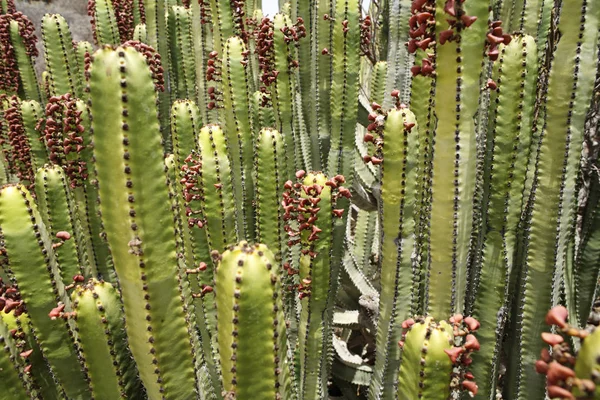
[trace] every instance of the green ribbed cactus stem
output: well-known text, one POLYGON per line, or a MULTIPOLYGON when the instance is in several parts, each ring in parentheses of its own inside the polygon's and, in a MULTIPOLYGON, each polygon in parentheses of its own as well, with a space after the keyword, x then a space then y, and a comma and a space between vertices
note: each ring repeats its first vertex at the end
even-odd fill
POLYGON ((537 179, 532 195, 533 201, 525 255, 525 265, 519 286, 518 308, 521 322, 518 327, 518 346, 514 346, 514 357, 519 363, 509 369, 510 385, 510 396, 515 399, 522 400, 544 396, 544 380, 533 371, 534 352, 542 346, 540 336, 542 328, 539 322, 543 319, 545 310, 565 296, 568 305, 571 310, 572 285, 563 283, 571 281, 571 263, 566 262, 568 248, 573 239, 578 191, 577 177, 580 169, 580 161, 586 116, 593 92, 593 84, 596 74, 598 50, 598 37, 600 3, 581 0, 561 8, 558 28, 564 33, 557 44, 549 74, 545 103, 546 116, 536 161, 537 179))
POLYGON ((353 176, 352 165, 354 161, 355 147, 355 132, 357 120, 358 105, 360 58, 360 22, 361 11, 358 0, 345 0, 336 2, 333 32, 332 57, 332 69, 330 105, 331 115, 331 132, 329 146, 323 145, 322 151, 329 156, 326 163, 328 174, 332 176, 339 174, 344 175, 348 181, 347 185, 351 187, 353 176))
POLYGON ((349 190, 340 185, 346 180, 339 175, 329 179, 321 172, 307 173, 298 170, 297 175, 298 183, 286 182, 284 187, 286 191, 283 196, 284 218, 287 222, 285 229, 290 238, 287 245, 292 246, 299 244, 301 248, 298 273, 300 280, 298 288, 301 310, 298 339, 298 354, 300 370, 300 386, 303 399, 322 399, 326 394, 330 360, 328 353, 331 339, 333 314, 328 312, 333 303, 335 292, 332 287, 337 280, 336 269, 332 262, 332 254, 336 227, 335 220, 342 218, 344 210, 335 208, 339 198, 346 198, 350 196, 349 190))
POLYGON ((52 96, 58 96, 69 93, 76 97, 81 97, 83 94, 83 87, 80 70, 83 67, 78 64, 77 56, 72 43, 72 36, 66 21, 62 16, 55 14, 47 14, 43 17, 41 27, 44 46, 46 67, 48 75, 49 91, 52 96))
POLYGON ((275 116, 273 107, 269 105, 270 101, 270 95, 266 93, 260 91, 256 91, 253 95, 251 101, 251 106, 253 126, 258 127, 275 127, 275 116))
MULTIPOLYGON (((94 49, 91 43, 87 41, 80 41, 75 44, 75 49, 77 61, 79 68, 80 79, 83 84, 87 81, 86 72, 86 65, 88 65, 91 60, 91 56, 94 51, 94 49)), ((88 97, 88 93, 84 90, 81 97, 87 101, 88 97)))
POLYGON ((84 284, 76 287, 71 296, 74 311, 77 315, 74 319, 78 338, 78 346, 81 353, 82 362, 86 369, 91 390, 90 395, 97 399, 120 399, 133 398, 142 390, 136 367, 127 345, 124 315, 119 295, 116 289, 109 283, 92 279, 84 284))
POLYGON ((213 285, 213 275, 210 271, 206 271, 210 257, 210 253, 205 229, 200 229, 194 221, 194 214, 191 214, 191 206, 197 205, 197 201, 189 200, 184 196, 185 190, 185 181, 181 177, 182 167, 186 164, 189 154, 196 151, 198 130, 200 129, 200 119, 198 107, 191 100, 178 100, 173 104, 171 112, 171 127, 174 155, 167 159, 167 165, 172 164, 170 182, 179 214, 179 234, 181 242, 182 252, 186 262, 186 272, 190 286, 191 296, 200 297, 195 300, 193 305, 197 324, 200 331, 202 350, 212 387, 218 389, 220 385, 214 346, 212 337, 216 337, 216 315, 215 304, 213 296, 202 296, 202 289, 207 286, 213 285))
POLYGON ((22 19, 10 21, 10 36, 16 59, 21 87, 25 98, 32 100, 41 101, 41 93, 34 66, 34 58, 38 53, 35 48, 35 44, 30 36, 24 38, 22 33, 33 29, 32 23, 23 16, 22 19), (32 47, 30 43, 34 43, 32 47))
POLYGON ((114 283, 116 279, 109 248, 105 236, 99 209, 99 199, 98 188, 95 173, 95 162, 93 155, 91 120, 89 110, 84 101, 77 99, 74 105, 75 114, 80 113, 83 130, 81 135, 82 141, 82 149, 76 154, 85 167, 86 178, 81 185, 76 185, 72 190, 76 203, 76 208, 81 228, 82 235, 86 238, 88 261, 90 267, 97 277, 108 282, 114 283))
POLYGON ((34 100, 28 101, 20 101, 19 108, 22 120, 24 132, 28 139, 29 146, 32 165, 32 169, 36 170, 42 167, 46 163, 48 162, 48 155, 47 150, 42 140, 40 129, 38 129, 38 124, 44 115, 43 110, 38 102, 34 100))
POLYGON ((35 187, 38 209, 50 236, 52 239, 57 261, 60 265, 61 277, 65 286, 71 285, 76 276, 83 275, 91 278, 92 272, 88 262, 88 256, 86 252, 86 238, 82 233, 77 214, 75 201, 69 187, 62 167, 56 165, 43 167, 36 172, 35 187))
POLYGON ((286 334, 286 324, 283 314, 278 266, 272 253, 264 244, 249 245, 246 241, 239 244, 229 248, 220 256, 215 279, 215 287, 218 310, 218 332, 219 352, 221 360, 224 389, 232 398, 269 400, 280 399, 296 399, 292 382, 292 369, 286 334))
POLYGON ((4 241, 4 248, 9 261, 10 270, 16 281, 36 335, 37 340, 45 357, 51 365, 52 372, 57 379, 60 390, 64 390, 70 399, 85 399, 89 390, 86 377, 82 371, 73 343, 73 333, 70 329, 70 321, 63 321, 61 317, 71 311, 71 306, 60 277, 60 272, 52 246, 52 241, 44 225, 33 200, 28 191, 21 185, 5 186, 0 192, 0 227, 4 241), (48 318, 50 313, 53 319, 48 318))
POLYGON ((22 352, 17 346, 17 340, 10 334, 10 329, 3 321, 5 313, 0 310, 0 318, 3 318, 0 322, 0 379, 2 383, 2 387, 0 395, 0 399, 5 400, 25 400, 35 398, 32 396, 40 395, 36 391, 32 392, 32 383, 29 375, 23 370, 26 366, 24 359, 18 355, 22 352))
POLYGON ((0 3, 0 14, 14 13, 16 10, 13 0, 1 0, 0 3))
POLYGON ((238 212, 237 219, 237 224, 240 228, 240 236, 252 240, 255 233, 253 200, 254 186, 252 173, 254 161, 253 154, 254 145, 252 121, 250 115, 249 93, 247 69, 249 53, 242 39, 238 37, 231 37, 226 41, 223 58, 222 86, 224 105, 223 112, 224 128, 226 134, 231 163, 232 181, 234 195, 238 212))
POLYGON ((195 61, 196 97, 193 98, 200 109, 203 123, 208 123, 208 111, 207 106, 208 102, 207 91, 207 86, 205 66, 207 61, 207 49, 212 49, 212 40, 208 39, 211 33, 208 24, 205 23, 207 19, 206 12, 206 3, 202 3, 195 1, 190 2, 191 18, 191 28, 193 40, 193 49, 195 61))
POLYGON ((135 0, 132 9, 133 18, 133 22, 134 26, 145 23, 145 17, 144 0, 135 0))
POLYGON ((306 63, 301 52, 299 62, 301 62, 300 81, 305 117, 311 133, 311 144, 314 169, 318 164, 322 167, 326 166, 331 132, 331 109, 332 61, 333 35, 334 23, 331 17, 335 14, 335 2, 328 0, 319 0, 316 5, 316 11, 313 16, 299 14, 310 27, 310 37, 311 45, 310 64, 306 63), (306 65, 311 65, 308 77, 306 65), (305 81, 310 77, 310 83, 305 81), (319 158, 318 162, 314 158, 319 158))
POLYGON ((272 22, 267 19, 262 20, 261 29, 266 26, 273 29, 268 31, 267 38, 258 42, 258 52, 264 51, 272 54, 270 70, 264 71, 261 80, 270 83, 266 86, 270 92, 277 127, 285 140, 288 160, 288 179, 293 177, 294 171, 305 168, 300 143, 297 139, 297 132, 294 128, 295 104, 294 96, 295 90, 295 82, 292 62, 294 55, 289 44, 291 39, 287 29, 292 28, 292 23, 288 15, 276 14, 272 22))
POLYGON ((371 399, 380 398, 388 399, 393 397, 395 376, 400 360, 400 350, 396 344, 400 338, 401 332, 398 322, 409 317, 416 311, 417 293, 421 277, 413 272, 413 254, 416 249, 416 230, 421 204, 417 201, 420 190, 420 175, 422 167, 419 156, 420 146, 419 128, 412 112, 399 104, 397 108, 384 113, 379 109, 369 117, 372 121, 364 138, 365 142, 375 144, 375 155, 365 157, 365 161, 375 164, 382 164, 381 175, 381 202, 379 208, 379 214, 381 230, 381 251, 379 258, 381 273, 381 288, 376 339, 376 362, 369 394, 371 399))
POLYGON ((225 47, 225 43, 228 38, 236 35, 237 33, 234 24, 234 16, 230 0, 208 0, 208 4, 210 8, 210 18, 205 21, 212 25, 212 49, 219 54, 223 54, 225 47))
POLYGON ((138 41, 144 43, 148 43, 148 35, 147 28, 146 24, 141 24, 141 23, 136 25, 134 30, 133 39, 134 41, 138 41))
MULTIPOLYGON (((199 335, 193 337, 193 343, 196 360, 196 372, 200 396, 204 398, 213 398, 220 390, 221 384, 214 339, 216 335, 216 315, 214 297, 204 295, 209 292, 203 288, 215 284, 212 280, 213 274, 203 274, 207 267, 206 263, 197 261, 197 251, 200 247, 202 253, 208 254, 205 230, 197 229, 195 225, 188 223, 188 209, 183 194, 184 190, 179 175, 181 170, 177 167, 174 155, 169 155, 165 159, 169 180, 171 199, 174 208, 177 212, 176 230, 178 255, 186 262, 180 264, 180 282, 190 322, 190 328, 198 330, 199 335), (198 239, 202 242, 199 246, 198 239), (210 282, 207 278, 211 278, 210 282)), ((174 145, 176 143, 174 134, 174 145)))
POLYGON ((473 333, 478 329, 478 322, 471 318, 466 318, 464 323, 461 315, 456 315, 448 321, 435 322, 432 317, 426 317, 410 318, 402 322, 403 334, 398 344, 402 351, 402 362, 400 366, 397 393, 398 400, 411 400, 419 398, 435 400, 447 400, 458 391, 464 389, 472 397, 477 394, 478 388, 471 373, 465 370, 463 366, 469 366, 472 360, 470 355, 479 350, 479 343, 473 333))
POLYGON ((282 136, 278 131, 271 128, 262 128, 256 138, 255 145, 256 213, 256 239, 262 243, 268 243, 278 261, 286 259, 285 255, 287 248, 283 220, 283 210, 281 206, 281 199, 284 191, 285 161, 285 150, 282 136))
MULTIPOLYGON (((228 159, 227 142, 222 129, 216 125, 207 125, 200 130, 198 137, 199 159, 191 162, 197 166, 186 170, 195 175, 195 186, 189 190, 199 197, 190 200, 201 200, 199 210, 192 204, 192 211, 199 211, 202 219, 202 224, 206 229, 209 251, 215 251, 222 252, 229 245, 236 242, 240 227, 236 225, 236 208, 231 184, 232 180, 230 164, 228 159)), ((194 179, 190 176, 186 183, 192 183, 194 179)))
MULTIPOLYGON (((95 212, 97 208, 95 202, 97 195, 97 191, 89 178, 89 168, 93 168, 92 151, 88 111, 83 101, 74 98, 68 93, 64 95, 49 97, 45 112, 45 119, 40 122, 39 126, 43 128, 42 135, 48 151, 50 161, 64 170, 67 183, 76 202, 70 206, 77 222, 72 226, 77 230, 74 234, 82 239, 78 242, 82 251, 87 251, 85 267, 87 273, 96 273, 96 265, 101 263, 101 273, 106 272, 105 260, 107 256, 106 249, 99 247, 100 258, 96 256, 96 250, 94 246, 94 233, 91 228, 95 224, 100 224, 99 219, 93 212, 90 216, 90 210, 95 212)), ((96 244, 100 238, 96 238, 96 244)))
POLYGON ((388 63, 384 61, 379 61, 372 67, 371 76, 370 86, 369 91, 369 100, 378 104, 382 105, 385 97, 385 81, 387 76, 388 70, 388 63))
POLYGON ((185 8, 180 6, 170 8, 168 16, 169 23, 170 51, 171 56, 170 71, 171 83, 172 87, 171 92, 172 98, 177 99, 196 99, 196 62, 195 58, 192 14, 191 10, 185 8))
POLYGON ((496 391, 500 348, 511 297, 508 282, 513 271, 516 252, 516 234, 525 203, 524 191, 532 132, 536 91, 537 50, 534 39, 530 36, 514 37, 509 46, 501 45, 499 61, 492 80, 488 85, 497 90, 493 95, 488 144, 489 164, 484 175, 483 210, 483 221, 481 254, 478 258, 477 284, 473 288, 475 297, 469 313, 481 321, 482 327, 478 334, 483 350, 475 355, 474 372, 480 385, 480 398, 490 398, 496 391))
MULTIPOLYGON (((145 21, 148 39, 147 43, 161 55, 160 62, 166 75, 170 68, 170 57, 167 16, 167 1, 146 0, 142 0, 145 14, 145 21)), ((158 94, 158 104, 160 127, 163 140, 163 145, 166 152, 170 152, 171 147, 169 128, 170 94, 166 91, 160 90, 158 94)))
POLYGON ((6 311, 0 312, 0 325, 4 324, 15 341, 17 346, 21 352, 32 352, 26 354, 27 368, 34 385, 42 399, 54 400, 67 397, 63 390, 59 393, 60 385, 57 385, 54 377, 49 373, 48 362, 42 352, 32 328, 29 316, 25 313, 21 313, 17 308, 7 313, 6 311))
POLYGON ((90 89, 92 124, 95 145, 94 152, 99 189, 100 207, 108 242, 121 289, 127 323, 126 327, 130 347, 149 398, 187 399, 195 396, 195 382, 194 359, 178 277, 179 263, 176 250, 174 214, 171 208, 156 106, 157 97, 151 69, 146 58, 131 47, 119 47, 115 49, 105 48, 96 52, 90 70, 90 89))
MULTIPOLYGON (((286 287, 297 284, 295 277, 291 272, 289 262, 293 256, 286 244, 287 238, 283 216, 283 210, 281 202, 284 189, 285 169, 285 151, 283 138, 279 132, 270 128, 263 128, 256 137, 255 146, 255 175, 256 183, 255 187, 256 209, 256 239, 262 243, 268 243, 274 254, 278 265, 283 263, 284 267, 281 271, 282 286, 286 287)), ((299 302, 295 290, 285 290, 282 294, 285 315, 290 319, 290 327, 295 328, 297 324, 296 317, 299 302)))
POLYGON ((91 18, 91 23, 95 42, 98 46, 109 45, 118 45, 121 41, 117 24, 115 13, 112 0, 88 0, 88 14, 91 18))

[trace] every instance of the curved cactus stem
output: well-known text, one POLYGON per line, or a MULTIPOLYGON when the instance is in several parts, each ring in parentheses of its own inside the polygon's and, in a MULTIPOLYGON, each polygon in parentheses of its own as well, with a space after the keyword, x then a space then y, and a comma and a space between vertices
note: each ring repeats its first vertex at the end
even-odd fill
POLYGON ((568 6, 564 4, 560 11, 560 20, 558 28, 562 34, 556 46, 549 77, 545 109, 546 115, 537 162, 537 178, 533 193, 533 201, 526 259, 519 297, 521 320, 519 327, 519 346, 515 346, 515 355, 519 361, 516 382, 508 381, 509 387, 516 388, 512 398, 521 400, 544 396, 544 379, 534 371, 535 352, 543 345, 540 336, 542 328, 538 321, 543 320, 545 311, 551 306, 561 288, 555 280, 563 281, 566 248, 573 233, 571 227, 566 225, 573 216, 576 197, 575 187, 578 173, 586 111, 591 99, 592 89, 597 67, 599 10, 600 4, 582 0, 568 6))
POLYGON ((89 278, 93 275, 88 262, 88 256, 86 252, 86 238, 82 233, 73 195, 69 187, 61 166, 46 166, 38 170, 35 181, 38 209, 50 236, 55 246, 55 255, 60 266, 62 279, 65 286, 70 285, 76 275, 84 275, 89 278), (59 232, 66 232, 68 239, 58 237, 59 232))
POLYGON ((170 67, 171 87, 171 95, 172 99, 196 99, 196 64, 194 48, 193 23, 191 10, 185 8, 180 6, 176 6, 171 8, 168 15, 171 59, 170 67))
POLYGON ((96 44, 101 47, 104 45, 118 45, 121 41, 117 24, 117 20, 115 16, 115 11, 111 0, 93 0, 88 3, 88 13, 91 13, 93 21, 92 25, 94 37, 96 44))
POLYGON ((142 389, 136 367, 127 345, 124 315, 119 294, 111 284, 101 281, 91 280, 83 285, 76 288, 71 297, 74 310, 77 316, 75 320, 79 340, 78 344, 90 382, 91 394, 94 398, 103 399, 134 398, 142 389))
POLYGON ((417 122, 412 112, 405 108, 391 110, 387 115, 383 128, 383 158, 381 182, 381 199, 379 214, 381 228, 381 252, 379 258, 381 273, 381 288, 376 339, 376 362, 369 394, 370 398, 391 399, 395 390, 394 383, 400 360, 400 350, 397 345, 401 332, 399 322, 415 313, 415 293, 416 285, 413 269, 412 255, 415 250, 415 234, 420 204, 416 201, 419 190, 419 175, 421 167, 418 156, 420 143, 417 122), (410 124, 415 124, 409 129, 410 124))
POLYGON ((264 245, 259 244, 252 246, 243 241, 237 246, 233 246, 223 253, 216 272, 216 297, 219 311, 218 318, 219 351, 222 365, 224 389, 239 398, 274 399, 296 399, 292 382, 292 367, 289 355, 286 334, 286 326, 283 314, 281 299, 278 295, 280 290, 279 275, 273 253, 264 245))
POLYGON ((238 212, 237 219, 237 224, 240 229, 240 236, 252 240, 255 233, 253 200, 254 186, 252 173, 254 161, 253 155, 254 143, 254 131, 250 114, 248 74, 247 65, 248 61, 247 48, 240 37, 231 37, 226 42, 223 57, 222 87, 224 103, 224 128, 227 139, 228 149, 230 155, 233 191, 238 212))
POLYGON ((15 54, 19 72, 19 76, 25 98, 29 100, 35 100, 41 103, 42 99, 41 93, 36 74, 33 57, 28 54, 24 43, 20 33, 20 25, 18 21, 12 20, 10 23, 10 38, 15 54))
POLYGON ((73 48, 71 32, 65 20, 62 16, 55 14, 47 14, 43 17, 41 27, 42 31, 42 35, 45 51, 45 59, 48 76, 49 90, 51 95, 58 96, 69 93, 77 97, 83 96, 83 88, 81 78, 80 69, 75 51, 73 48))
POLYGON ((12 273, 17 282, 38 341, 44 355, 48 360, 54 374, 69 398, 76 399, 85 399, 89 390, 86 376, 81 370, 77 352, 73 346, 73 335, 69 321, 51 320, 47 314, 57 305, 57 299, 63 303, 65 312, 71 312, 71 306, 62 282, 58 263, 52 248, 51 240, 31 196, 22 185, 4 187, 0 192, 0 225, 6 253, 12 273))
POLYGON ((193 354, 177 272, 179 267, 176 251, 174 215, 171 209, 156 108, 156 94, 150 71, 145 58, 133 49, 120 47, 116 49, 105 48, 96 52, 90 71, 90 93, 95 147, 94 151, 99 188, 100 206, 108 240, 122 292, 130 347, 149 397, 166 397, 176 399, 186 399, 193 395, 196 386, 193 354), (146 312, 139 312, 139 306, 146 306, 146 312))

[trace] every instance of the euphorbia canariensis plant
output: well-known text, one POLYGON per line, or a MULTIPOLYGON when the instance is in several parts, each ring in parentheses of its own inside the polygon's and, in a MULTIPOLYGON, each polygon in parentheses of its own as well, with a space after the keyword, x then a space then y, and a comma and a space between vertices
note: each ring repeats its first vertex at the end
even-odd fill
POLYGON ((288 0, 275 15, 263 15, 260 0, 89 0, 87 9, 94 42, 74 41, 65 17, 48 13, 40 21, 43 63, 38 63, 34 24, 9 0, 0 0, 0 343, 0 398, 12 399, 301 400, 340 398, 351 400, 447 399, 459 396, 480 399, 542 400, 546 397, 578 399, 598 397, 598 277, 600 273, 600 193, 597 132, 600 1, 587 0, 381 0, 288 0), (544 314, 554 306, 545 320, 556 327, 543 333, 544 314))

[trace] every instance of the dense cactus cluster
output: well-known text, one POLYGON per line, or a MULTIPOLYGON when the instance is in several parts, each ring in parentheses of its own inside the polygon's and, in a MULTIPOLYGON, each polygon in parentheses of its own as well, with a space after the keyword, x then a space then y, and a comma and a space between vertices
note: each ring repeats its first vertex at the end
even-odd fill
POLYGON ((382 400, 443 400, 461 398, 527 400, 600 398, 600 343, 598 290, 600 275, 600 191, 597 141, 599 92, 600 2, 588 0, 385 0, 363 4, 358 0, 280 1, 280 13, 265 17, 259 0, 88 0, 95 43, 74 42, 64 17, 46 14, 41 22, 46 70, 39 76, 33 67, 36 54, 34 26, 10 0, 0 2, 0 267, 0 399, 221 399, 322 400, 330 398, 382 400), (555 327, 545 333, 543 321, 555 327))

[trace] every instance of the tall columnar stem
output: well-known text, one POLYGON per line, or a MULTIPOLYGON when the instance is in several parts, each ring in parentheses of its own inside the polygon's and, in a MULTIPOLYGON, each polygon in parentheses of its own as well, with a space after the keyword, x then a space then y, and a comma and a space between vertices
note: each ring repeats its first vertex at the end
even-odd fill
POLYGON ((106 48, 96 52, 90 71, 90 88, 92 123, 95 145, 94 152, 103 220, 115 267, 121 288, 127 322, 127 331, 130 347, 150 399, 161 398, 186 399, 195 396, 195 376, 192 350, 178 278, 179 262, 176 251, 174 217, 170 201, 156 110, 156 94, 151 72, 144 57, 131 47, 114 49, 106 48))

